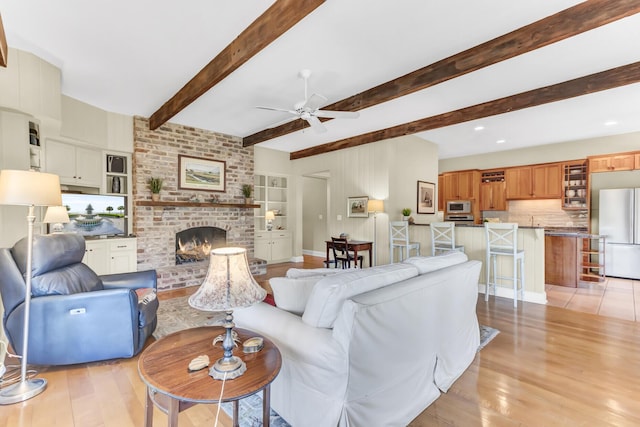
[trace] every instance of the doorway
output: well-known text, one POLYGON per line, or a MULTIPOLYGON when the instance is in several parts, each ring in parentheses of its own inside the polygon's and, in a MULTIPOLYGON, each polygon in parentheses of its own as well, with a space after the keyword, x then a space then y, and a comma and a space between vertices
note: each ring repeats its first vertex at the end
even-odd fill
POLYGON ((302 244, 303 254, 324 257, 326 253, 326 246, 325 242, 328 236, 329 186, 329 181, 330 175, 329 171, 323 171, 303 176, 302 207, 302 244))

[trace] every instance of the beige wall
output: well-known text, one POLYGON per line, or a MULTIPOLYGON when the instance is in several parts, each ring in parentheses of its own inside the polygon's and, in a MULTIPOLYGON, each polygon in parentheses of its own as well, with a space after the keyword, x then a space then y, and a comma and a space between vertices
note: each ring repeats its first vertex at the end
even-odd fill
POLYGON ((292 161, 288 161, 288 154, 256 147, 255 152, 256 171, 290 174, 292 178, 291 211, 293 218, 294 256, 301 256, 303 249, 303 202, 314 195, 304 193, 304 177, 320 173, 328 174, 327 230, 325 238, 345 232, 354 240, 374 240, 374 218, 347 218, 347 198, 353 195, 385 200, 385 213, 377 215, 377 255, 379 264, 387 263, 389 258, 388 241, 388 221, 400 219, 402 207, 411 207, 416 222, 429 224, 435 215, 415 215, 416 205, 417 180, 437 183, 438 152, 437 145, 413 136, 406 136, 292 161))
POLYGON ((439 160, 439 173, 450 171, 470 169, 488 169, 502 167, 562 161, 585 158, 590 155, 595 155, 638 150, 640 146, 640 132, 596 138, 553 144, 542 145, 535 147, 513 150, 439 160))

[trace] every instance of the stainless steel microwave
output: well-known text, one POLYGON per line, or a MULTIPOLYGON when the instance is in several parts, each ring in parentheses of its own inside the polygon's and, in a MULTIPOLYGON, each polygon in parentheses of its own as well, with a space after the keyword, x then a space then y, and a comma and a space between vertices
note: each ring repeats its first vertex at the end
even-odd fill
POLYGON ((447 213, 461 213, 465 214, 473 212, 471 206, 471 201, 457 201, 447 201, 447 213))

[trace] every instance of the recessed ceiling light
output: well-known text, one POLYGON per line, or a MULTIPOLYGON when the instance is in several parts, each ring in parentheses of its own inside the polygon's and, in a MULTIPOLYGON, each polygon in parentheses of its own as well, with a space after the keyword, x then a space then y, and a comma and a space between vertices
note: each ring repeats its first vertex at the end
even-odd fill
POLYGON ((618 122, 614 120, 609 120, 604 123, 605 126, 613 126, 618 124, 618 122))
POLYGON ((506 143, 506 140, 505 139, 501 139, 496 141, 497 144, 501 144, 506 143))
POLYGON ((474 127, 475 132, 476 131, 480 131, 485 129, 485 127, 481 125, 474 127))

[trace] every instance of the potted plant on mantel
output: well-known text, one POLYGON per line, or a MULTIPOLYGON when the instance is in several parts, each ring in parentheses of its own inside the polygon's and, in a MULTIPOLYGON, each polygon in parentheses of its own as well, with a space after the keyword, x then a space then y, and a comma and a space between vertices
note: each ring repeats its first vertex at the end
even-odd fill
POLYGON ((148 179, 148 186, 152 193, 152 200, 154 201, 158 201, 160 197, 160 192, 162 188, 163 182, 164 181, 160 178, 156 178, 152 177, 148 179))
POLYGON ((247 184, 243 184, 242 187, 242 193, 245 199, 245 204, 251 204, 252 200, 251 199, 252 190, 253 190, 251 185, 247 184))
POLYGON ((403 220, 408 221, 411 213, 411 209, 409 208, 405 208, 403 209, 402 210, 403 220))

